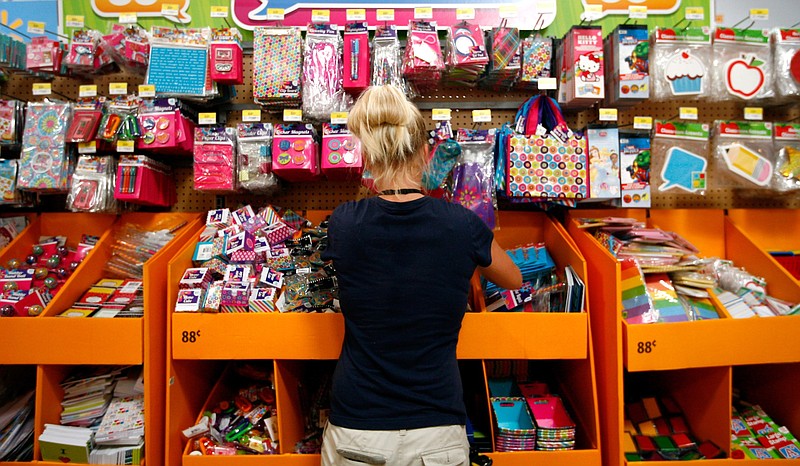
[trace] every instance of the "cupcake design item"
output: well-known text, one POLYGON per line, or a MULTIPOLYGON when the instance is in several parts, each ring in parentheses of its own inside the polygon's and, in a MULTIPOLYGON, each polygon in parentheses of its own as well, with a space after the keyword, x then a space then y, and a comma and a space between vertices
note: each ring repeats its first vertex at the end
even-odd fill
POLYGON ((703 93, 704 83, 704 78, 706 74, 706 69, 702 62, 693 55, 690 49, 683 49, 674 54, 669 61, 665 69, 665 78, 670 82, 670 89, 674 95, 698 95, 703 93))

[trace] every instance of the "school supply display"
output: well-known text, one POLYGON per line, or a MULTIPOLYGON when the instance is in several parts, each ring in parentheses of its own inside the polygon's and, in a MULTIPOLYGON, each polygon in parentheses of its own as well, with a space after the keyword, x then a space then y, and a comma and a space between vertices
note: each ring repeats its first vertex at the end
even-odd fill
POLYGON ((771 123, 748 121, 716 121, 714 125, 714 138, 712 143, 715 165, 715 185, 720 188, 769 189, 773 183, 774 169, 776 163, 773 142, 773 128, 771 123))
POLYGON ((471 87, 476 86, 480 76, 489 62, 489 58, 484 40, 484 36, 478 24, 464 22, 447 28, 447 37, 445 45, 445 54, 446 70, 444 79, 446 83, 471 87))
POLYGON ((356 95, 363 91, 369 86, 371 73, 370 62, 368 24, 365 22, 352 22, 345 25, 344 33, 343 56, 343 89, 350 93, 356 95))
POLYGON ((620 25, 606 38, 604 52, 607 65, 606 72, 606 80, 608 88, 606 100, 610 106, 628 105, 634 105, 649 98, 651 89, 650 80, 649 60, 650 54, 649 33, 647 27, 643 25, 620 25))
POLYGON ((237 175, 235 147, 235 134, 233 128, 217 127, 196 127, 194 134, 195 143, 194 148, 193 164, 194 176, 194 189, 203 191, 226 192, 234 192, 237 188, 237 175))
POLYGON ((775 96, 773 81, 773 66, 772 51, 770 45, 770 34, 760 29, 746 29, 724 28, 717 27, 714 33, 712 73, 713 90, 711 97, 717 100, 727 100, 731 99, 745 101, 770 99, 775 96))
POLYGON ((402 72, 408 83, 419 93, 424 93, 436 88, 441 80, 445 69, 444 61, 436 30, 437 24, 433 22, 417 20, 412 20, 409 24, 408 42, 404 52, 402 72))

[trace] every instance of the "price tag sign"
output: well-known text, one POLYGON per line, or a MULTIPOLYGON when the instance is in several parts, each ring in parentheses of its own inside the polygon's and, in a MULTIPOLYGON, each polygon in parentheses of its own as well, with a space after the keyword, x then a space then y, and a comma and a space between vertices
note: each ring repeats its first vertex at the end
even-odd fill
POLYGON ((602 121, 614 121, 614 122, 618 120, 618 110, 615 108, 599 108, 599 120, 602 121))
POLYGON ((283 118, 284 122, 301 122, 303 114, 302 115, 302 110, 298 109, 284 109, 283 118))
POLYGON ((456 8, 456 20, 473 20, 475 17, 475 8, 456 8))
POLYGON ((537 85, 539 90, 553 90, 557 89, 557 82, 556 78, 549 77, 551 78, 538 78, 537 85))
POLYGON ((763 108, 759 107, 744 107, 744 116, 745 120, 758 121, 763 121, 763 108))
POLYGON ((705 18, 704 11, 704 7, 685 7, 685 20, 692 20, 703 21, 705 18))
POLYGON ((555 13, 556 9, 556 5, 554 0, 543 0, 536 3, 536 12, 540 14, 550 14, 555 13))
POLYGON ((518 13, 517 5, 501 5, 499 9, 499 18, 513 18, 517 17, 518 13))
POLYGON ((124 153, 130 153, 134 152, 135 146, 133 141, 123 140, 119 140, 116 144, 116 148, 117 152, 124 153))
POLYGON ((633 124, 634 129, 651 130, 653 126, 653 121, 652 117, 648 116, 635 116, 633 124))
POLYGON ((161 14, 165 16, 178 16, 180 7, 178 4, 171 3, 167 3, 162 5, 161 14))
POLYGON ((331 123, 334 124, 347 124, 348 116, 348 112, 334 112, 330 114, 331 123))
POLYGON ((34 83, 32 87, 32 95, 50 95, 52 92, 52 87, 50 83, 34 83))
POLYGON ((124 24, 134 24, 138 22, 137 14, 135 13, 120 13, 119 18, 119 23, 124 24))
POLYGON ((80 86, 79 87, 79 97, 93 97, 97 96, 97 86, 95 85, 82 85, 80 86))
POLYGON ((85 23, 84 16, 76 15, 67 15, 65 19, 65 26, 73 28, 83 28, 85 23))
POLYGON ((97 152, 97 145, 96 141, 88 141, 86 142, 82 142, 78 143, 78 154, 93 154, 97 152))
POLYGON ((127 94, 127 83, 123 82, 118 82, 116 83, 109 83, 109 95, 123 95, 127 94))
POLYGON ((242 110, 242 121, 247 122, 261 122, 261 110, 256 109, 254 110, 242 110))
POLYGON ((27 32, 33 34, 45 34, 45 23, 43 22, 32 21, 28 21, 27 26, 27 32))
POLYGON ((229 11, 227 6, 210 6, 210 17, 215 18, 227 18, 229 15, 229 11))
POLYGON ((756 21, 756 20, 765 21, 769 19, 769 9, 765 8, 760 9, 750 9, 750 19, 756 21))
POLYGON ((680 119, 687 120, 698 120, 698 109, 695 107, 680 107, 679 111, 679 115, 680 119))
POLYGON ((217 116, 215 112, 207 112, 205 113, 199 113, 198 120, 199 124, 203 125, 216 124, 217 122, 217 116))
POLYGON ((629 14, 629 19, 647 19, 648 13, 647 6, 633 5, 628 8, 629 14))
POLYGON ((433 108, 432 111, 432 120, 437 121, 444 121, 451 120, 451 109, 447 108, 433 108))
POLYGON ((584 11, 583 19, 590 21, 597 20, 603 16, 603 10, 602 5, 598 4, 591 5, 586 5, 584 11))
POLYGON ((430 7, 414 7, 414 19, 433 19, 433 9, 430 7))
POLYGON ((330 10, 312 10, 312 22, 330 22, 330 10))
POLYGON ((366 21, 366 9, 346 9, 346 17, 347 21, 366 21))
POLYGON ((376 19, 379 21, 394 21, 395 13, 394 9, 376 9, 376 19))
POLYGON ((492 120, 491 109, 484 109, 480 110, 472 110, 472 118, 474 123, 487 122, 491 122, 492 120))
POLYGON ((139 85, 138 88, 139 97, 145 98, 150 97, 150 98, 155 97, 156 93, 155 85, 139 85))
POLYGON ((280 21, 284 20, 284 8, 267 8, 267 20, 274 21, 280 21))

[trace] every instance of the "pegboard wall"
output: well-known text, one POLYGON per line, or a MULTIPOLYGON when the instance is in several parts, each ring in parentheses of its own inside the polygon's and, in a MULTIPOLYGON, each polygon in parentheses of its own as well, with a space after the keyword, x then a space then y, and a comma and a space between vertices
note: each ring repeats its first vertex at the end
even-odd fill
MULTIPOLYGON (((193 189, 193 174, 190 157, 175 158, 174 162, 178 199, 172 211, 203 211, 221 207, 235 207, 243 203, 262 205, 268 203, 300 210, 331 210, 344 201, 363 198, 371 194, 357 182, 338 182, 282 183, 280 191, 272 196, 245 194, 218 195, 193 189)), ((529 92, 512 92, 502 93, 463 88, 444 88, 427 95, 418 96, 415 100, 433 128, 430 108, 452 108, 452 128, 485 128, 496 127, 513 120, 517 107, 533 94, 529 92), (492 109, 492 123, 473 124, 472 109, 492 109)), ((652 208, 800 208, 800 194, 785 196, 751 194, 713 188, 713 173, 709 173, 709 189, 704 196, 686 194, 660 193, 653 187, 652 208)), ((647 101, 632 107, 618 108, 618 123, 619 129, 631 128, 635 116, 649 116, 654 119, 672 119, 677 117, 680 107, 690 106, 698 108, 699 121, 710 123, 719 119, 731 120, 743 118, 744 103, 730 102, 704 102, 689 100, 672 100, 660 102, 647 101)), ((99 95, 107 95, 109 83, 126 82, 130 93, 135 93, 143 77, 122 72, 89 79, 57 77, 52 81, 53 98, 77 99, 80 85, 97 84, 99 95)), ((200 111, 217 112, 219 122, 231 126, 241 122, 242 110, 261 108, 252 101, 252 53, 244 53, 245 84, 236 86, 236 96, 230 103, 218 106, 199 106, 200 111)), ((12 98, 24 101, 40 101, 42 97, 32 95, 32 85, 40 80, 22 75, 13 75, 0 89, 5 98, 12 98)), ((573 130, 597 122, 599 104, 591 108, 580 110, 565 110, 565 118, 573 130)), ((796 104, 786 104, 764 109, 765 121, 783 121, 800 117, 800 106, 796 104)), ((262 111, 262 122, 280 123, 281 115, 262 111)), ((44 208, 56 211, 59 207, 44 202, 44 208)), ((589 207, 596 208, 598 204, 590 203, 589 207)))

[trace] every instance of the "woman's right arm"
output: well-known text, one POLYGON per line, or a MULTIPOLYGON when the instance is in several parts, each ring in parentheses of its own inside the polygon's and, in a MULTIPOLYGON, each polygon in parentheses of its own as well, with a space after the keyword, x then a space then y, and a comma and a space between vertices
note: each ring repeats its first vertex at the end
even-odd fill
POLYGON ((515 290, 522 287, 522 276, 520 271, 502 247, 498 244, 496 240, 492 240, 491 253, 492 261, 488 267, 478 267, 479 272, 488 280, 500 287, 510 290, 515 290))

